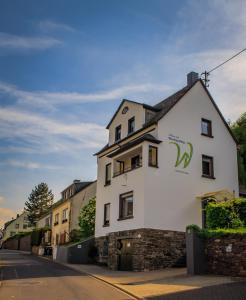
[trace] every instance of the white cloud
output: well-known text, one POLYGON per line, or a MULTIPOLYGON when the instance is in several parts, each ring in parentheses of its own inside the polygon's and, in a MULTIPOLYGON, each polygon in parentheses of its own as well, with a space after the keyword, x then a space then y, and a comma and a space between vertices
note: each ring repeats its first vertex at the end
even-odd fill
POLYGON ((0 138, 16 141, 17 139, 21 139, 26 145, 23 149, 31 149, 32 152, 42 153, 59 152, 64 152, 72 154, 72 153, 81 151, 84 148, 92 148, 94 149, 99 148, 105 144, 106 138, 106 131, 103 126, 98 125, 94 123, 76 123, 72 124, 59 121, 54 119, 24 111, 22 111, 10 108, 0 108, 0 138))
MULTIPOLYGON (((11 160, 8 160, 0 162, 0 165, 5 165, 13 167, 28 169, 42 169, 55 170, 60 169, 60 166, 49 165, 41 164, 36 162, 26 161, 11 160)), ((0 204, 1 202, 1 196, 0 198, 0 204)))
POLYGON ((43 20, 38 23, 38 27, 43 31, 45 32, 56 31, 60 30, 65 31, 74 32, 75 30, 74 28, 66 24, 52 21, 50 20, 43 20))
POLYGON ((99 102, 110 101, 123 98, 132 97, 131 95, 138 93, 139 94, 149 93, 158 91, 160 92, 165 91, 169 89, 166 85, 150 84, 152 83, 127 85, 106 91, 91 93, 65 92, 32 91, 34 92, 22 90, 13 85, 8 84, 0 81, 0 93, 4 93, 17 99, 21 103, 25 103, 25 104, 42 106, 45 105, 50 106, 55 105, 83 103, 99 102))
POLYGON ((48 37, 35 37, 19 36, 0 32, 0 48, 8 49, 27 50, 32 50, 30 49, 37 50, 43 50, 57 46, 61 45, 63 43, 62 42, 56 39, 48 37))

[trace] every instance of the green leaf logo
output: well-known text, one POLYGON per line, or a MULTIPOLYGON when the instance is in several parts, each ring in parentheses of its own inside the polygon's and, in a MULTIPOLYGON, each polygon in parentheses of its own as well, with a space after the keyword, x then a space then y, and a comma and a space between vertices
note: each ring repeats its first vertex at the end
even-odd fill
POLYGON ((176 146, 177 150, 177 157, 175 165, 175 167, 177 167, 183 163, 183 168, 186 168, 189 164, 191 160, 193 153, 193 148, 192 144, 188 142, 187 144, 189 149, 189 153, 185 152, 184 152, 182 156, 181 153, 180 145, 178 143, 174 142, 170 142, 170 144, 174 144, 176 146))

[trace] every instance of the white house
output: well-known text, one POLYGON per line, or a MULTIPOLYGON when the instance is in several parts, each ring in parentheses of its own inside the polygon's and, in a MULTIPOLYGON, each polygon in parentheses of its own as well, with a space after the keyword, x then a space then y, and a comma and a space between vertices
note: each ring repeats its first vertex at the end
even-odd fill
POLYGON ((116 269, 146 270, 181 264, 185 254, 185 229, 187 225, 192 224, 203 225, 202 196, 207 193, 215 195, 222 190, 226 190, 228 194, 238 195, 237 152, 237 146, 236 141, 230 129, 214 101, 202 81, 198 79, 198 74, 192 72, 187 75, 187 86, 154 106, 148 105, 127 100, 123 100, 107 127, 109 131, 109 140, 107 145, 96 154, 98 158, 98 170, 95 235, 101 261, 107 261, 109 268, 116 269))

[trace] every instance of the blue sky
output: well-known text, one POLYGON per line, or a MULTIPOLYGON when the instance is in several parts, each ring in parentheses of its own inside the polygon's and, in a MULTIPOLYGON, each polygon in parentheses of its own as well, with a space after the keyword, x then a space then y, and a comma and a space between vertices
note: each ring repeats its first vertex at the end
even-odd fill
MULTIPOLYGON (((212 0, 208 1, 126 0, 83 1, 79 0, 40 1, 30 0, 0 0, 0 225, 21 210, 32 188, 42 181, 47 182, 58 200, 60 192, 74 179, 91 180, 96 178, 96 158, 92 155, 107 142, 106 125, 122 98, 126 98, 151 104, 159 101, 186 84, 186 74, 192 70, 199 72, 210 69, 246 46, 246 1, 232 1, 212 0)), ((243 54, 232 62, 211 74, 210 90, 226 119, 234 120, 246 110, 245 98, 246 90, 245 80, 246 54, 243 54)))

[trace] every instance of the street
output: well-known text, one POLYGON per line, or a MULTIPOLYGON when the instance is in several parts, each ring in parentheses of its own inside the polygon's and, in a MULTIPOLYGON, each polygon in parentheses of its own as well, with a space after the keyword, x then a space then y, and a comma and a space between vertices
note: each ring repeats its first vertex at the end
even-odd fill
POLYGON ((101 281, 94 278, 53 262, 36 257, 32 255, 22 254, 15 251, 4 250, 0 250, 0 280, 2 283, 0 287, 0 300, 30 300, 82 300, 111 300, 123 300, 134 299, 123 292, 101 281))

